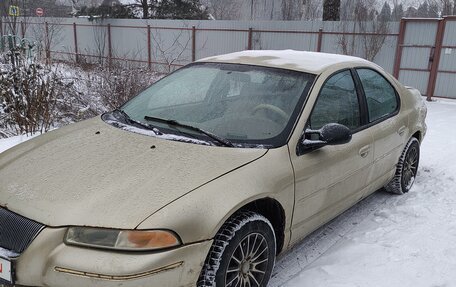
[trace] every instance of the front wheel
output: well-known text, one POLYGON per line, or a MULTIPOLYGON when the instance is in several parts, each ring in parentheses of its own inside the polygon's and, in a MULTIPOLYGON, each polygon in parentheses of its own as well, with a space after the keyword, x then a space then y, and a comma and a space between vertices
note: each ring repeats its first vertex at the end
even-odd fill
POLYGON ((419 164, 420 148, 419 142, 416 138, 412 137, 407 144, 402 153, 396 168, 396 172, 394 177, 385 187, 386 191, 396 194, 403 194, 409 191, 415 181, 419 164))
POLYGON ((197 287, 266 287, 272 272, 275 261, 276 249, 276 240, 273 228, 268 219, 261 215, 253 212, 246 211, 239 213, 228 220, 221 228, 215 237, 214 242, 210 250, 197 284, 197 287))

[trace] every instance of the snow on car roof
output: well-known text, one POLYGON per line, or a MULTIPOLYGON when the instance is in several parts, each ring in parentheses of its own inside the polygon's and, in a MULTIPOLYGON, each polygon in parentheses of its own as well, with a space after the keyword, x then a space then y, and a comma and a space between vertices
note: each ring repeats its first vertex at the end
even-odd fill
POLYGON ((315 74, 319 74, 329 67, 333 65, 344 63, 349 64, 366 64, 370 62, 360 58, 356 57, 334 54, 315 52, 288 50, 247 50, 249 51, 244 51, 221 55, 205 58, 197 61, 200 62, 218 62, 256 65, 281 68, 306 72, 315 74))

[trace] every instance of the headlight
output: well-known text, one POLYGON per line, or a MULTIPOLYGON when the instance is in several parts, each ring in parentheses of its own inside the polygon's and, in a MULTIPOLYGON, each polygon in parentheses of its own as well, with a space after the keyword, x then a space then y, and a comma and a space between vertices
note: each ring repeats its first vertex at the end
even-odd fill
POLYGON ((113 249, 129 251, 142 251, 163 249, 177 246, 181 244, 179 238, 172 232, 164 230, 121 230, 83 227, 70 227, 67 232, 65 238, 65 243, 72 245, 87 246, 96 248, 113 249))

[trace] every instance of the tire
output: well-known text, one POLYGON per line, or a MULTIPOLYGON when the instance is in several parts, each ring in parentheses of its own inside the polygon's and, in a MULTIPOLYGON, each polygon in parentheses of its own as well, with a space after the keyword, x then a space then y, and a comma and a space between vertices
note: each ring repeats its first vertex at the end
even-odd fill
POLYGON ((396 172, 394 178, 385 186, 385 190, 391 193, 400 195, 408 192, 411 188, 415 180, 419 164, 420 148, 419 142, 416 138, 412 137, 407 144, 402 153, 396 168, 396 172))
POLYGON ((215 238, 212 246, 209 252, 197 283, 197 287, 242 287, 246 286, 257 287, 266 287, 269 280, 275 263, 276 247, 276 240, 274 231, 270 222, 263 215, 248 211, 244 211, 238 213, 230 218, 220 229, 215 238))

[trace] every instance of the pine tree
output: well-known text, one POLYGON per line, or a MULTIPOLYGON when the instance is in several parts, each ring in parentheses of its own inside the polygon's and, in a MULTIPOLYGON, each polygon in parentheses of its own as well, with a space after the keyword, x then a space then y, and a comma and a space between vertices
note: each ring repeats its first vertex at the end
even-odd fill
POLYGON ((417 14, 416 16, 425 18, 429 17, 429 6, 427 2, 428 1, 423 1, 425 2, 421 3, 417 10, 417 14))
POLYGON ((442 16, 444 16, 451 15, 453 11, 453 7, 454 1, 448 0, 443 0, 442 3, 442 16))
POLYGON ((199 0, 163 0, 156 3, 155 12, 155 18, 164 19, 208 19, 208 13, 199 0))
POLYGON ((405 16, 408 17, 417 17, 418 11, 417 13, 417 9, 412 6, 409 6, 406 12, 405 11, 405 16))
POLYGON ((438 18, 439 16, 439 8, 437 4, 438 3, 432 2, 429 5, 428 17, 433 18, 438 18))
POLYGON ((390 5, 386 2, 384 2, 384 4, 378 17, 379 17, 379 20, 384 21, 391 21, 391 9, 390 5))
POLYGON ((323 5, 323 21, 339 21, 340 19, 340 0, 324 0, 323 5))
POLYGON ((401 19, 404 15, 403 5, 401 4, 397 4, 399 5, 395 5, 392 12, 392 20, 396 21, 400 21, 401 19))

